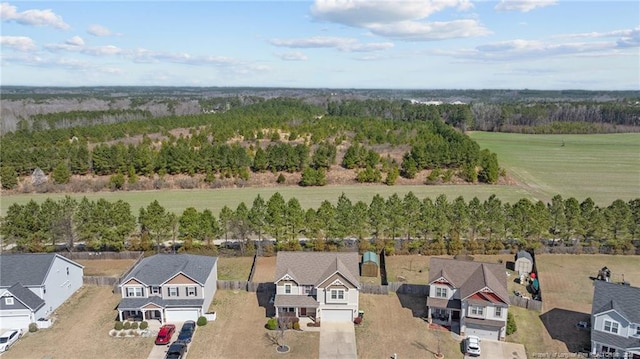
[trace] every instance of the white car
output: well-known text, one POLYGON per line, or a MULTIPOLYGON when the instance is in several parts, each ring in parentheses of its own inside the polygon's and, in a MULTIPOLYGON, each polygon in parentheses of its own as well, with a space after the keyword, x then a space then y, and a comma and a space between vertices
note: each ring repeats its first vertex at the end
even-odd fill
POLYGON ((464 343, 465 353, 467 355, 474 356, 478 356, 481 354, 480 343, 480 338, 476 336, 467 336, 464 343))
POLYGON ((0 352, 4 352, 10 348, 10 346, 14 344, 22 335, 23 334, 22 329, 14 329, 4 332, 0 337, 0 352))

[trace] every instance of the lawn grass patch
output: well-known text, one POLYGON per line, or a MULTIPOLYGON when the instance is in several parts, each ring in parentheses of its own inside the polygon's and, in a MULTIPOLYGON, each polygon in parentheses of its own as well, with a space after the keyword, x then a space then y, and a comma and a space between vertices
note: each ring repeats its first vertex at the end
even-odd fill
POLYGON ((104 276, 119 277, 125 273, 129 269, 130 269, 135 262, 135 260, 125 259, 103 259, 99 260, 74 260, 78 263, 84 266, 83 272, 84 276, 104 276))
POLYGON ((229 280, 244 281, 248 280, 248 279, 253 261, 253 257, 218 257, 218 279, 223 280, 229 280))

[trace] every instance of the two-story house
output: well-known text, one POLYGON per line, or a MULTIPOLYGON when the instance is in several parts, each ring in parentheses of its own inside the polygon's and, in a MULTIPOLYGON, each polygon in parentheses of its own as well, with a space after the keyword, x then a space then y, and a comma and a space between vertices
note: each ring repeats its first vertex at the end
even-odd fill
POLYGON ((120 320, 131 319, 147 320, 156 319, 162 322, 182 322, 188 320, 196 320, 208 310, 216 291, 217 279, 217 257, 186 254, 160 254, 142 259, 120 282, 119 287, 122 298, 118 306, 120 320))
POLYGON ((506 326, 509 301, 505 269, 503 265, 498 264, 440 258, 431 258, 429 274, 429 297, 427 298, 428 318, 435 323, 447 326, 461 335, 475 335, 482 338, 498 340, 504 340, 506 335, 506 326))
POLYGON ((357 252, 278 252, 275 283, 276 289, 274 305, 276 309, 276 316, 310 317, 317 321, 334 322, 352 322, 358 315, 358 305, 360 284, 359 279, 359 256, 357 252))
POLYGON ((591 350, 594 356, 603 354, 614 357, 633 359, 640 359, 640 288, 606 281, 594 280, 594 292, 591 317, 591 350))
POLYGON ((0 254, 0 328, 28 328, 29 324, 42 319, 48 319, 58 307, 62 304, 83 285, 83 266, 74 261, 57 254, 49 253, 47 254, 0 254))

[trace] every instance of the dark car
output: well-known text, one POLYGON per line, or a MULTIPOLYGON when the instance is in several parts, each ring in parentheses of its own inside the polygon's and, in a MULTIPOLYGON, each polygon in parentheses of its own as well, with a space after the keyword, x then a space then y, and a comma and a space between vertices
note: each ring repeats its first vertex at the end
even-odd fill
POLYGON ((156 345, 164 345, 168 344, 171 340, 171 338, 174 333, 176 329, 175 325, 171 324, 166 324, 161 327, 157 335, 155 342, 156 345))
POLYGON ((177 342, 172 343, 169 347, 166 354, 165 359, 179 359, 183 358, 187 350, 187 344, 185 343, 179 342, 175 341, 177 342))
POLYGON ((177 341, 186 343, 190 343, 194 332, 195 330, 196 325, 195 321, 190 320, 185 322, 184 322, 177 339, 177 341))

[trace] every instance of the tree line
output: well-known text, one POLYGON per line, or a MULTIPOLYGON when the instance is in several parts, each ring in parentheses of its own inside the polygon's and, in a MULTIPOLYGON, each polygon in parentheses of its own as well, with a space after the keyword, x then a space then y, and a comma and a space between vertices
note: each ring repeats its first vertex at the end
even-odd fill
POLYGON ((493 194, 483 202, 476 197, 467 202, 461 197, 450 200, 443 194, 433 200, 428 197, 420 199, 411 192, 402 197, 394 193, 386 199, 376 194, 368 204, 361 201, 353 202, 343 193, 334 204, 325 199, 318 208, 303 209, 296 197, 286 200, 279 192, 264 200, 259 194, 249 206, 243 202, 234 209, 224 206, 217 216, 207 209, 199 211, 190 206, 179 215, 168 211, 156 201, 140 209, 137 217, 132 213, 130 205, 123 201, 110 202, 103 199, 91 202, 85 197, 79 201, 68 196, 57 201, 48 198, 41 205, 34 201, 10 206, 2 222, 3 246, 15 245, 16 250, 30 252, 50 251, 61 245, 71 250, 81 241, 88 250, 153 250, 168 241, 179 241, 182 249, 207 248, 214 252, 217 248, 212 242, 217 239, 237 240, 244 255, 254 253, 257 244, 263 251, 294 250, 336 251, 355 240, 360 251, 385 249, 389 253, 418 253, 427 255, 456 254, 464 252, 474 254, 494 254, 505 248, 516 247, 534 250, 545 245, 560 245, 597 252, 602 249, 610 253, 633 254, 640 248, 640 199, 625 201, 619 199, 604 207, 599 207, 589 197, 581 202, 572 197, 565 199, 556 194, 549 203, 522 198, 515 203, 504 203, 493 194), (275 240, 275 244, 262 245, 264 239, 275 240))

